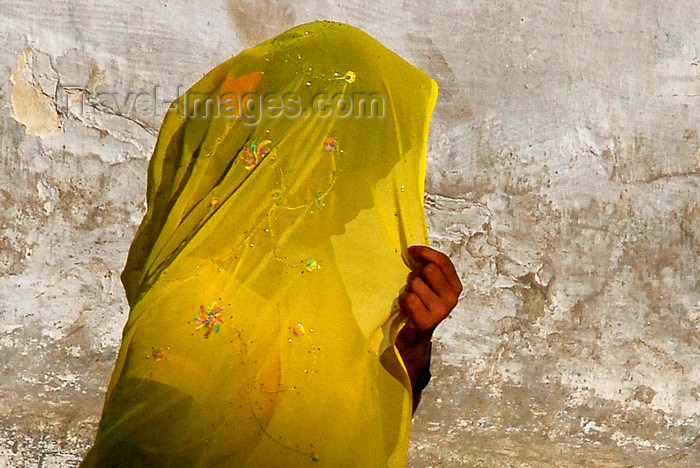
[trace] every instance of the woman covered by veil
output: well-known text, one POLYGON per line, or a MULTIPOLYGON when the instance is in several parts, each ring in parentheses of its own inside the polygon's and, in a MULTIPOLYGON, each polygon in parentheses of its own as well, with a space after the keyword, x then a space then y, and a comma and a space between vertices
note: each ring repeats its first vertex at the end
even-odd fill
POLYGON ((453 308, 462 287, 449 259, 429 248, 423 205, 426 147, 429 119, 437 97, 437 86, 432 79, 356 28, 333 22, 303 24, 240 54, 214 68, 171 106, 164 120, 149 167, 146 214, 132 244, 122 279, 131 309, 94 444, 81 466, 147 467, 287 466, 372 467, 405 465, 416 381, 426 375, 404 362, 424 352, 432 330, 453 308), (412 318, 405 310, 422 307, 416 299, 427 286, 448 305, 412 318), (409 273, 418 279, 421 266, 431 265, 432 281, 425 276, 406 287, 409 273), (405 354, 397 352, 397 334, 406 335, 405 354), (419 244, 414 258, 407 253, 410 245, 419 244))

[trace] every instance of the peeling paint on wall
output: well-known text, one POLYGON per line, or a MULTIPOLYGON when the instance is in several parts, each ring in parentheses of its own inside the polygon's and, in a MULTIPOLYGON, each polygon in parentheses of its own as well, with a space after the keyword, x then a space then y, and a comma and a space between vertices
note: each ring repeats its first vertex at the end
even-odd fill
POLYGON ((20 123, 25 125, 27 134, 42 136, 48 136, 61 130, 60 120, 51 96, 44 94, 41 88, 35 81, 30 63, 34 61, 35 57, 30 48, 20 53, 17 62, 17 67, 11 78, 13 86, 11 102, 12 102, 12 116, 20 123))

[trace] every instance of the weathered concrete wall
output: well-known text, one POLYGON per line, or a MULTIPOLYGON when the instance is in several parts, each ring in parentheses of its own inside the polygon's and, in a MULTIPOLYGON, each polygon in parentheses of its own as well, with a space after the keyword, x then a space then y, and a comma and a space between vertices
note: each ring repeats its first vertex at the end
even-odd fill
POLYGON ((403 2, 386 0, 308 1, 170 1, 0 0, 1 44, 0 85, 0 467, 75 467, 91 440, 128 309, 119 280, 129 244, 144 211, 145 173, 163 112, 130 106, 129 92, 157 93, 167 103, 211 68, 241 50, 294 25, 316 19, 334 19, 359 26, 437 79, 442 89, 431 130, 426 203, 433 246, 452 256, 466 285, 461 304, 437 334, 432 383, 415 418, 409 466, 556 467, 591 466, 700 466, 700 49, 700 3, 652 0, 590 1, 535 0, 403 2), (120 101, 78 108, 79 93, 114 92, 120 101))

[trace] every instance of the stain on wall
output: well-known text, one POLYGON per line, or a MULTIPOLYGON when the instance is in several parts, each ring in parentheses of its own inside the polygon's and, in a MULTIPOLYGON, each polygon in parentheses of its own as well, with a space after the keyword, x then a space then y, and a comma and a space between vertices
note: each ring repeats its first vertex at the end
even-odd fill
POLYGON ((432 380, 415 415, 408 465, 412 467, 700 467, 700 26, 700 5, 690 2, 622 0, 618 2, 518 1, 324 1, 135 1, 115 3, 57 0, 49 7, 35 0, 4 0, 0 12, 3 48, 0 69, 0 201, 0 467, 75 467, 92 440, 128 310, 119 278, 130 243, 144 213, 146 169, 162 117, 170 102, 211 68, 238 52, 299 23, 327 18, 357 25, 438 80, 441 92, 431 127, 425 203, 432 245, 453 258, 465 286, 459 307, 436 331, 432 380))

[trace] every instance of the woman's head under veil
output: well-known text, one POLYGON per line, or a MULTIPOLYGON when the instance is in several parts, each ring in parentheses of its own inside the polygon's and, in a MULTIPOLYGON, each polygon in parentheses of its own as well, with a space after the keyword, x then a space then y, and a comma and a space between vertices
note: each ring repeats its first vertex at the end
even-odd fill
POLYGON ((302 24, 215 67, 172 105, 164 120, 149 167, 146 214, 132 244, 122 278, 131 309, 95 443, 82 466, 392 466, 404 466, 411 420, 411 392, 405 369, 392 343, 403 323, 395 301, 410 269, 407 246, 428 243, 423 202, 427 130, 438 89, 433 80, 360 30, 334 21, 302 24))

